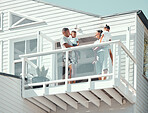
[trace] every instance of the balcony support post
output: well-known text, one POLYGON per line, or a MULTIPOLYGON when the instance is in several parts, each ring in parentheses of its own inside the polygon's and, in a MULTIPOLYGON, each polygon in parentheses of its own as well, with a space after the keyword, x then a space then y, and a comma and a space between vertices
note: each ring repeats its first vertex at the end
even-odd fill
POLYGON ((66 51, 66 55, 65 68, 65 92, 67 92, 68 88, 68 61, 69 57, 68 59, 69 55, 69 51, 66 51))
POLYGON ((115 83, 115 78, 116 78, 115 74, 116 68, 115 63, 116 65, 116 44, 113 44, 113 75, 112 80, 113 78, 113 83, 115 83))
POLYGON ((23 59, 22 57, 22 97, 25 97, 25 91, 24 93, 25 90, 25 86, 24 88, 25 82, 26 70, 26 65, 25 58, 26 60, 25 56, 23 59))
POLYGON ((120 66, 121 68, 121 47, 118 43, 118 78, 120 83, 121 74, 120 70, 121 72, 121 70, 120 66))

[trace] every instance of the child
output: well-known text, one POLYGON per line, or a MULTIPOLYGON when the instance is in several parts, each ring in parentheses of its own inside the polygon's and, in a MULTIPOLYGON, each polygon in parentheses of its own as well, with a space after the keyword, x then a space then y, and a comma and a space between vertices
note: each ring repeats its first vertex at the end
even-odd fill
MULTIPOLYGON (((73 45, 74 46, 79 46, 79 41, 77 37, 76 36, 76 31, 72 31, 71 34, 70 42, 71 41, 73 45)), ((78 61, 80 55, 80 51, 74 51, 74 59, 73 59, 75 63, 75 64, 79 62, 78 61)))
POLYGON ((79 45, 79 41, 77 37, 76 36, 76 31, 72 31, 71 33, 71 37, 70 40, 73 44, 73 46, 78 46, 79 45))

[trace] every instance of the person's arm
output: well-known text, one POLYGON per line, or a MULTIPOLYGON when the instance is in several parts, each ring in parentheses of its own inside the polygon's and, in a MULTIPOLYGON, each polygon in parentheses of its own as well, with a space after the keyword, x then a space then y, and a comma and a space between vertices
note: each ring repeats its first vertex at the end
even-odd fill
MULTIPOLYGON (((111 49, 109 49, 110 59, 111 57, 112 64, 113 66, 113 55, 111 49)), ((110 35, 109 41, 111 41, 111 37, 110 35)))
POLYGON ((72 47, 74 46, 72 46, 67 43, 62 44, 67 48, 72 47))
POLYGON ((112 37, 109 31, 109 40, 110 42, 112 37))
POLYGON ((100 43, 101 43, 104 36, 104 34, 102 34, 102 36, 100 38, 100 43))
POLYGON ((79 41, 77 41, 77 45, 79 46, 79 41))
POLYGON ((65 46, 65 48, 74 47, 68 44, 68 40, 66 38, 62 37, 60 43, 60 44, 65 46))

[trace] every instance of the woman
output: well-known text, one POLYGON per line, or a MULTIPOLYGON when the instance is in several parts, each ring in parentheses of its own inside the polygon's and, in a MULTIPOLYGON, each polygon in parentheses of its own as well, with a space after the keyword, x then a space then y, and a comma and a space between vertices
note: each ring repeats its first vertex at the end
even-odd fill
MULTIPOLYGON (((96 66, 96 72, 98 75, 102 74, 102 70, 103 70, 103 74, 107 74, 108 72, 108 63, 107 65, 108 59, 109 54, 112 60, 112 58, 111 49, 110 51, 108 44, 107 46, 101 47, 96 47, 94 50, 96 54, 96 62, 95 60, 96 66)), ((97 44, 109 41, 111 41, 111 36, 109 32, 110 28, 107 24, 104 28, 104 31, 100 30, 99 29, 96 33, 96 37, 98 40, 93 43, 96 44, 97 44)), ((107 78, 105 77, 99 77, 99 80, 104 80, 107 78)))
MULTIPOLYGON (((104 58, 104 49, 101 47, 96 47, 95 49, 94 47, 95 55, 96 57, 94 62, 92 62, 96 64, 96 73, 99 75, 103 74, 102 73, 104 58)), ((96 33, 96 35, 95 35, 97 39, 94 43, 94 44, 98 44, 102 42, 100 42, 101 35, 103 31, 102 30, 98 30, 96 33)), ((101 76, 100 78, 99 76, 99 80, 102 80, 101 76)))

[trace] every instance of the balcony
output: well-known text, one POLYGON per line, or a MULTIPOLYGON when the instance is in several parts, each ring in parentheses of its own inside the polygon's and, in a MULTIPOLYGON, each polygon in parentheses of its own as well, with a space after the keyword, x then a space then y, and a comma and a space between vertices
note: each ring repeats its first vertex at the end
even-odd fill
POLYGON ((116 102, 122 105, 127 101, 131 103, 135 103, 136 91, 134 87, 136 82, 135 78, 136 74, 136 60, 129 50, 126 47, 123 43, 117 40, 118 41, 112 41, 99 44, 92 44, 86 45, 70 48, 48 51, 50 52, 42 52, 31 54, 23 55, 19 56, 22 58, 22 96, 26 99, 39 106, 43 109, 47 111, 56 111, 57 107, 62 108, 60 109, 67 110, 68 105, 74 108, 74 109, 78 109, 78 104, 80 104, 87 108, 88 108, 90 102, 99 108, 101 100, 111 107, 112 103, 112 99, 116 100, 116 102), (104 72, 98 74, 101 64, 97 64, 98 59, 97 52, 93 50, 95 47, 102 48, 110 48, 113 56, 113 63, 109 57, 105 59, 107 59, 106 65, 108 69, 105 74, 104 72), (36 62, 32 61, 31 58, 36 58, 36 62))

